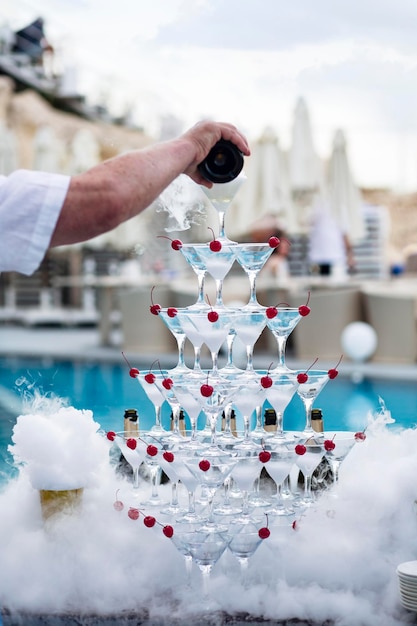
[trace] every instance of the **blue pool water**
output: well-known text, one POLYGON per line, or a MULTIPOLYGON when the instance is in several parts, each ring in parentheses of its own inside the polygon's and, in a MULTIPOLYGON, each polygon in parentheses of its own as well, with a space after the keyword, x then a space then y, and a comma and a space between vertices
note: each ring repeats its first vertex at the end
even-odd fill
MULTIPOLYGON (((10 358, 0 360, 0 476, 12 472, 7 446, 11 441, 12 430, 18 413, 23 390, 31 392, 36 388, 42 394, 54 394, 66 400, 68 404, 79 409, 89 409, 93 411, 95 420, 106 430, 112 429, 119 430, 123 428, 123 416, 125 408, 137 408, 139 415, 141 429, 146 430, 153 425, 153 408, 137 381, 129 377, 126 364, 74 362, 10 358)), ((365 379, 357 385, 341 375, 328 383, 316 401, 315 406, 322 408, 326 430, 360 430, 366 425, 368 412, 378 410, 382 399, 398 425, 412 428, 417 422, 417 384, 409 381, 378 379, 365 379)), ((293 430, 303 429, 304 413, 301 401, 296 395, 285 412, 284 428, 293 430)), ((162 420, 165 427, 169 427, 170 409, 165 405, 162 412, 162 420)))

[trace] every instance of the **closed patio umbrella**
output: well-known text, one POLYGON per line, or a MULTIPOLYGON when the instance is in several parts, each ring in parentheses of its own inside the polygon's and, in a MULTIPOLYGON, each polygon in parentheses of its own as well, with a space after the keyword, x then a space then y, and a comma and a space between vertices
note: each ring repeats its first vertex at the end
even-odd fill
POLYGON ((226 217, 228 233, 236 237, 248 233, 251 229, 253 224, 271 217, 289 233, 294 229, 294 214, 292 210, 291 196, 286 159, 284 154, 280 147, 277 135, 271 127, 267 127, 261 136, 252 147, 252 153, 245 163, 245 172, 247 176, 247 181, 240 191, 236 201, 232 203, 226 217))
POLYGON ((303 98, 299 98, 296 104, 294 115, 292 130, 292 138, 289 153, 289 173, 291 189, 295 195, 317 189, 321 183, 321 169, 320 162, 314 147, 310 118, 306 103, 303 98))
POLYGON ((363 238, 365 234, 365 227, 362 209, 363 203, 359 190, 355 184, 352 175, 347 153, 345 136, 342 130, 338 129, 334 136, 332 151, 328 166, 327 177, 327 191, 329 207, 331 212, 337 221, 343 232, 348 234, 351 241, 356 242, 363 238))

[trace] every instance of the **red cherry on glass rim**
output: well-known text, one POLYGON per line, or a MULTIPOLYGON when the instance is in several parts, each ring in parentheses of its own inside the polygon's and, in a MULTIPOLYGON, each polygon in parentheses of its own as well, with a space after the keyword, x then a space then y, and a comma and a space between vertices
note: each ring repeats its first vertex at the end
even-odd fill
POLYGON ((266 375, 264 376, 262 376, 260 382, 262 387, 266 389, 271 387, 273 383, 272 379, 270 376, 266 375))
POLYGON ((170 378, 166 378, 162 380, 162 385, 165 389, 170 390, 173 386, 173 380, 170 378))
POLYGON ((364 431, 360 431, 355 433, 354 437, 356 441, 363 441, 366 439, 366 435, 364 431))
POLYGON ((308 374, 306 372, 302 372, 297 375, 297 381, 299 384, 303 384, 307 382, 308 378, 308 374))
POLYGON ((331 451, 335 449, 336 445, 333 440, 325 440, 324 443, 324 447, 326 451, 331 451))
POLYGON ((147 455, 152 457, 157 455, 158 453, 158 448, 152 444, 151 444, 147 446, 147 455))
POLYGON ((339 372, 338 372, 337 368, 342 360, 343 356, 342 354, 338 362, 335 367, 328 370, 328 373, 329 379, 333 379, 336 378, 339 372))
POLYGON ((116 433, 113 431, 108 431, 106 435, 108 440, 110 441, 114 441, 116 437, 116 433))
POLYGON ((209 321, 213 323, 215 323, 219 318, 219 314, 215 311, 210 311, 207 316, 209 321))
POLYGON ((269 461, 271 457, 271 453, 270 452, 266 450, 262 450, 259 454, 259 459, 261 463, 265 463, 269 461))
POLYGON ((138 509, 131 507, 130 507, 128 511, 128 517, 133 520, 137 520, 138 519, 140 514, 138 509))
POLYGON ((205 397, 209 397, 213 394, 214 388, 210 385, 206 383, 202 385, 201 384, 200 391, 202 396, 205 397))
POLYGON ((163 533, 166 537, 171 538, 174 534, 174 530, 172 526, 171 525, 167 525, 163 527, 163 533))
POLYGON ((172 239, 169 237, 163 235, 159 235, 158 238, 163 238, 168 239, 171 241, 171 245, 172 249, 177 251, 181 249, 183 244, 182 245, 182 241, 179 239, 172 239))
POLYGON ((169 451, 165 451, 163 454, 163 457, 166 462, 171 463, 174 461, 174 455, 173 453, 169 451))
POLYGON ((263 528, 259 529, 258 534, 261 539, 265 539, 269 537, 270 536, 270 532, 269 528, 265 527, 261 527, 263 528))
POLYGON ((271 306, 266 309, 266 315, 268 319, 271 319, 275 318, 278 313, 278 311, 277 307, 273 306, 271 306))
POLYGON ((177 315, 178 312, 176 308, 174 307, 170 307, 167 309, 167 313, 168 317, 173 318, 177 315))
POLYGON ((222 245, 220 241, 215 239, 215 237, 213 229, 209 227, 213 235, 213 239, 209 244, 210 250, 213 252, 218 252, 222 249, 222 245))
POLYGON ((301 456, 305 454, 307 450, 306 446, 303 444, 298 444, 295 446, 295 450, 296 454, 301 455, 301 456))
POLYGON ((134 438, 128 438, 126 442, 126 446, 130 449, 135 450, 137 446, 137 440, 134 438))
POLYGON ((145 516, 143 522, 146 527, 150 528, 154 526, 156 522, 156 519, 152 516, 145 516))
POLYGON ((158 315, 160 310, 161 310, 161 306, 158 304, 153 302, 153 292, 155 288, 155 286, 153 286, 151 290, 151 301, 150 312, 154 315, 158 315))
POLYGON ((135 378, 140 374, 139 370, 136 368, 130 368, 130 369, 129 373, 130 377, 135 378))
POLYGON ((203 471, 205 472, 209 470, 210 468, 210 463, 208 460, 204 459, 199 462, 199 468, 203 471))
POLYGON ((274 248, 278 247, 280 243, 280 239, 278 238, 279 237, 274 236, 270 237, 268 242, 270 247, 274 248))
POLYGON ((310 298, 310 290, 308 293, 308 296, 306 304, 302 305, 298 308, 299 314, 303 317, 309 315, 309 314, 311 310, 309 306, 308 305, 310 298))
POLYGON ((155 381, 155 376, 151 371, 144 376, 145 381, 150 384, 153 384, 155 381))
POLYGON ((123 510, 124 506, 123 502, 118 499, 118 491, 120 490, 117 490, 116 493, 116 499, 114 503, 113 502, 113 506, 116 511, 120 511, 123 510))

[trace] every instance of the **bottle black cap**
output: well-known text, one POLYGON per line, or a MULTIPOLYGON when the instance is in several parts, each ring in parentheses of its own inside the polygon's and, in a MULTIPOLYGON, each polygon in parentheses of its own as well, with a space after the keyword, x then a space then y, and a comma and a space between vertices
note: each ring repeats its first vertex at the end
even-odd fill
POLYGON ((135 422, 138 420, 138 414, 136 409, 126 409, 124 413, 124 417, 125 419, 129 419, 130 421, 135 422))
POLYGON ((264 425, 268 426, 272 426, 277 424, 276 412, 273 408, 269 408, 264 410, 264 425))
POLYGON ((323 418, 322 409, 318 408, 313 408, 311 411, 311 419, 314 420, 318 420, 323 418))
POLYGON ((244 162, 243 154, 239 150, 232 142, 222 139, 212 148, 206 158, 198 165, 198 169, 201 175, 207 180, 214 183, 224 183, 229 182, 236 178, 242 170, 244 162))

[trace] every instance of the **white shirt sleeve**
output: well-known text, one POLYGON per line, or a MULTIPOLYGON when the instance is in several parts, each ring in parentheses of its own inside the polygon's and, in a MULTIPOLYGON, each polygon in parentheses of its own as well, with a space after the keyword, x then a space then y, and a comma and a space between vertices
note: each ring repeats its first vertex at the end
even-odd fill
POLYGON ((23 274, 30 275, 38 268, 46 253, 68 190, 70 180, 70 176, 23 170, 18 170, 7 176, 0 176, 0 271, 16 271, 23 274))

